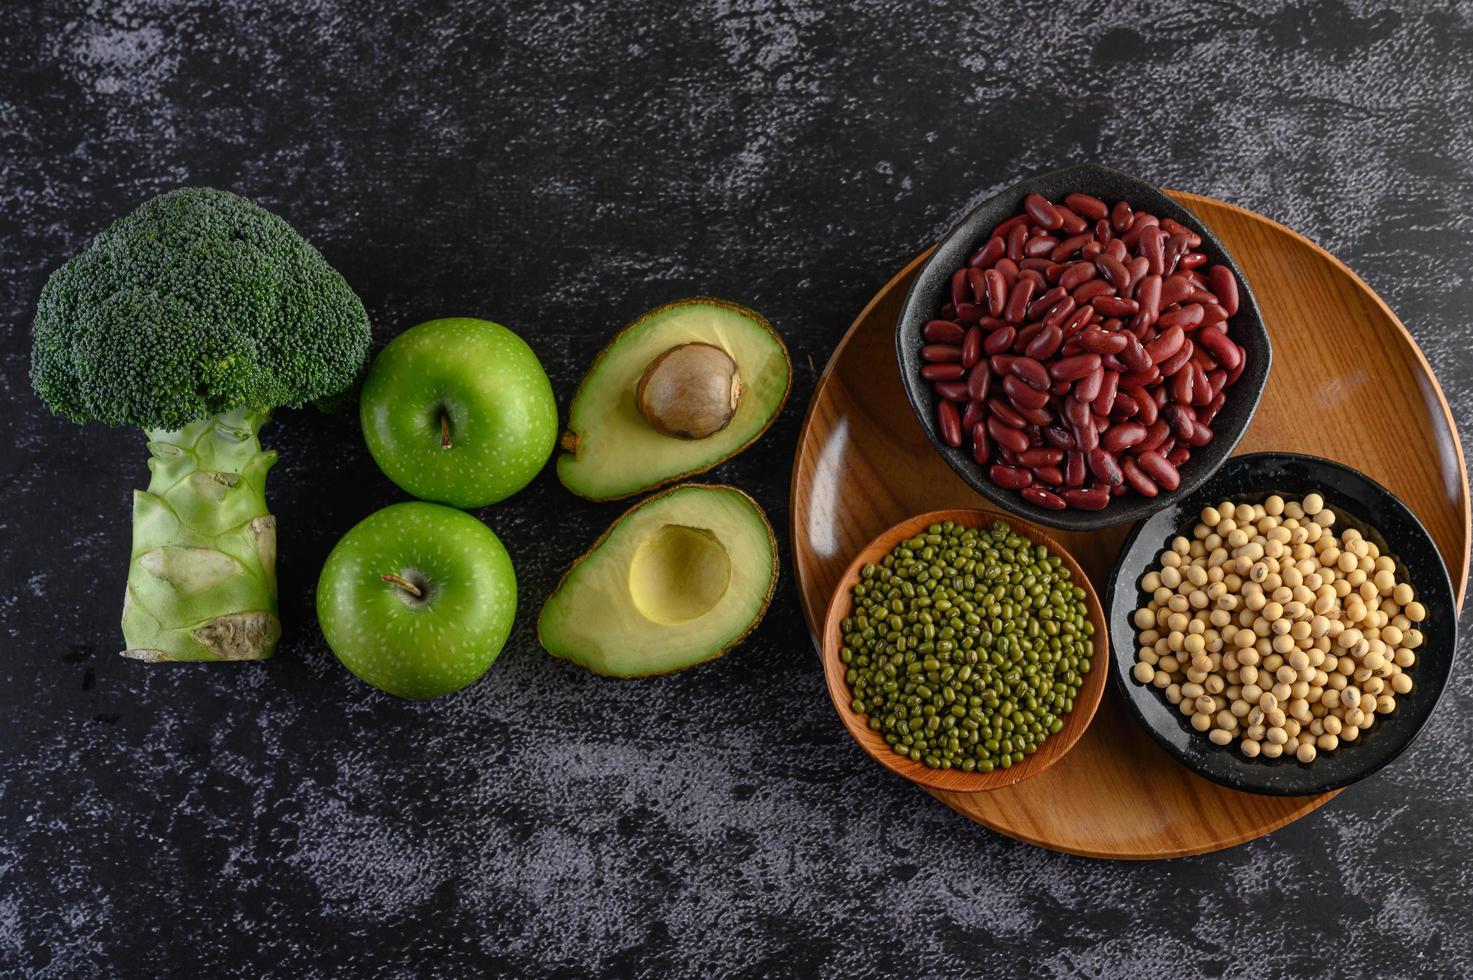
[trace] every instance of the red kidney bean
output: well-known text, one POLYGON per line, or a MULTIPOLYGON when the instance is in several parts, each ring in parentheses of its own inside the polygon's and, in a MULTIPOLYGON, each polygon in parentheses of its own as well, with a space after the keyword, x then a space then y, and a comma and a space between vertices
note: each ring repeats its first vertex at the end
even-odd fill
POLYGON ((1041 291, 1048 288, 1046 279, 1040 271, 1034 269, 1020 268, 1017 278, 1018 280, 1029 279, 1034 283, 1036 291, 1041 291))
POLYGON ((1084 453, 1077 450, 1067 451, 1064 466, 1064 475, 1063 486, 1074 488, 1083 487, 1087 474, 1087 466, 1084 453))
POLYGON ((1009 293, 1007 302, 1003 312, 1004 319, 1011 323, 1021 323, 1025 318, 1027 308, 1032 299, 1037 287, 1033 280, 1023 278, 1021 274, 1009 293))
POLYGON ((1136 465, 1160 487, 1170 492, 1175 490, 1180 484, 1180 476, 1176 468, 1162 454, 1153 451, 1142 453, 1135 457, 1136 465))
POLYGON ((1054 447, 1063 450, 1073 449, 1075 445, 1072 434, 1065 428, 1057 424, 1042 428, 1042 433, 1045 441, 1054 447))
POLYGON ((1208 269, 1207 274, 1210 290, 1229 317, 1237 313, 1239 305, 1239 297, 1237 280, 1230 268, 1220 265, 1215 265, 1208 269))
POLYGON ((962 323, 978 323, 986 312, 986 307, 971 303, 963 303, 955 306, 955 318, 962 323))
POLYGON ((1214 396, 1211 386, 1201 365, 1194 361, 1180 373, 1190 373, 1193 379, 1193 388, 1191 402, 1194 406, 1204 406, 1210 402, 1214 396))
POLYGON ((929 343, 961 344, 965 334, 964 328, 958 323, 948 320, 931 320, 926 323, 922 329, 922 338, 929 343))
POLYGON ((1010 372, 1037 390, 1046 391, 1050 386, 1050 372, 1039 361, 1026 356, 1015 358, 1008 366, 1010 372))
POLYGON ((972 296, 977 304, 984 304, 988 303, 987 278, 986 270, 970 266, 967 271, 968 283, 972 296))
POLYGON ((1162 376, 1158 368, 1152 367, 1142 371, 1137 371, 1122 375, 1119 384, 1124 387, 1131 388, 1138 388, 1150 386, 1154 386, 1160 381, 1162 376))
POLYGON ((1132 295, 1140 282, 1149 272, 1149 263, 1144 257, 1138 256, 1125 263, 1131 286, 1132 295))
POLYGON ((962 434, 960 426, 960 415, 954 402, 943 400, 938 405, 937 411, 939 426, 942 436, 948 444, 954 447, 960 447, 962 440, 962 434))
POLYGON ((933 382, 933 389, 944 399, 964 403, 970 400, 966 383, 962 381, 933 382))
POLYGON ((1095 326, 1091 326, 1079 334, 1079 343, 1086 350, 1102 354, 1112 353, 1117 354, 1125 350, 1128 340, 1126 335, 1118 332, 1109 333, 1095 326))
POLYGON ((1065 321, 1062 327, 1064 337, 1068 339, 1073 337, 1094 321, 1095 312, 1093 307, 1086 305, 1075 309, 1065 321))
POLYGON ((1101 363, 1099 354, 1091 352, 1055 361, 1046 372, 1053 380, 1073 382, 1100 368, 1101 363))
POLYGON ((1027 409, 1041 409, 1047 405, 1050 397, 1048 392, 1035 390, 1012 373, 1002 379, 1002 385, 1005 395, 1014 406, 1020 410, 1027 409))
POLYGON ((1031 469, 1044 466, 1056 465, 1062 462, 1064 458, 1064 451, 1058 448, 1034 447, 1019 454, 1019 460, 1020 464, 1031 469))
POLYGON ((1040 227, 1050 230, 1060 228, 1063 219, 1053 205, 1044 197, 1036 193, 1031 193, 1025 196, 1023 203, 1024 211, 1033 222, 1040 227))
POLYGON ((1179 263, 1179 267, 1185 269, 1194 269, 1203 266, 1207 263, 1208 258, 1204 253, 1198 252, 1189 252, 1182 255, 1179 263))
POLYGON ((1007 284, 1002 272, 995 268, 986 270, 984 274, 985 289, 989 314, 994 317, 1002 316, 1007 301, 1007 284))
POLYGON ((1066 265, 1058 280, 1060 286, 1072 292, 1075 288, 1096 277, 1097 270, 1093 262, 1083 261, 1076 261, 1066 265))
POLYGON ((1216 296, 1208 290, 1204 289, 1194 289, 1192 293, 1187 297, 1187 302, 1205 306, 1210 303, 1216 304, 1216 296))
MULTIPOLYGON (((1151 368, 1154 362, 1137 337, 1131 334, 1115 334, 1125 338, 1125 346, 1118 352, 1121 363, 1127 368, 1134 372, 1140 372, 1151 368)), ((1129 384, 1125 387, 1134 387, 1129 384)))
POLYGON ((1166 455, 1167 460, 1174 466, 1178 468, 1186 463, 1191 455, 1190 447, 1184 445, 1178 446, 1166 455))
POLYGON ((929 344, 922 347, 921 356, 924 361, 935 363, 959 362, 962 358, 962 352, 959 346, 948 344, 929 344))
POLYGON ((1178 404, 1183 405, 1191 404, 1193 397, 1195 380, 1192 370, 1179 370, 1169 381, 1172 400, 1178 404))
POLYGON ((1007 426, 1021 430, 1026 427, 1027 421, 1005 398, 994 396, 988 399, 987 405, 993 417, 997 419, 1007 426))
POLYGON ((1089 226, 1087 220, 1065 205, 1055 203, 1054 208, 1060 214, 1062 221, 1060 229, 1067 235, 1074 235, 1086 231, 1089 226))
POLYGON ((1021 453, 1030 447, 1029 438, 1018 428, 1014 428, 1002 423, 995 413, 987 422, 988 432, 995 444, 1015 453, 1021 453))
POLYGON ((1208 351, 1222 367, 1230 372, 1239 366, 1241 361, 1241 350, 1226 335, 1215 329, 1200 329, 1196 335, 1196 342, 1208 351))
POLYGON ((1167 420, 1159 419, 1147 425, 1147 434, 1141 442, 1127 450, 1134 455, 1157 450, 1171 435, 1171 430, 1167 420))
POLYGON ((1135 458, 1127 458, 1120 461, 1120 466, 1126 483, 1139 494, 1148 497, 1158 496, 1159 488, 1155 482, 1141 470, 1135 458))
POLYGON ((1056 264, 1045 258, 1033 257, 1022 259, 1018 264, 1021 271, 1031 271, 1036 272, 1043 276, 1046 281, 1048 277, 1048 270, 1056 264))
POLYGON ((1001 237, 1005 239, 1014 227, 1020 225, 1026 226, 1030 220, 1026 213, 1020 213, 999 223, 991 230, 990 237, 1001 237))
POLYGON ((1120 239, 1130 250, 1138 250, 1138 244, 1142 235, 1148 228, 1159 227, 1159 219, 1153 214, 1138 211, 1131 222, 1130 226, 1120 239))
POLYGON ((1098 398, 1103 386, 1103 380, 1106 373, 1102 365, 1093 370, 1075 383, 1071 396, 1073 400, 1086 404, 1094 402, 1098 398))
POLYGON ((1189 250, 1188 240, 1185 234, 1178 233, 1170 233, 1164 248, 1164 271, 1168 274, 1175 272, 1179 266, 1181 256, 1189 250))
POLYGON ((1106 451, 1113 454, 1118 454, 1128 448, 1139 444, 1146 438, 1148 430, 1146 426, 1136 422, 1121 422, 1113 425, 1101 435, 1101 447, 1106 451))
POLYGON ((1109 208, 1102 200, 1082 193, 1071 193, 1064 198, 1064 204, 1082 217, 1092 221, 1096 221, 1105 218, 1109 215, 1109 208))
POLYGON ((1105 417, 1111 414, 1118 391, 1119 372, 1102 370, 1102 384, 1101 389, 1096 398, 1092 400, 1092 410, 1098 416, 1105 417))
POLYGON ((1046 426, 1053 423, 1055 419, 1053 413, 1046 408, 1042 409, 1027 409, 1019 407, 1018 412, 1029 422, 1036 426, 1046 426))
POLYGON ((1073 314, 1076 308, 1076 301, 1067 294, 1052 306, 1045 316, 1043 322, 1046 327, 1050 326, 1059 327, 1073 314))
POLYGON ((1200 448, 1210 443, 1214 435, 1211 429, 1199 420, 1195 423, 1192 433, 1180 437, 1191 446, 1200 448))
POLYGON ((961 347, 961 362, 964 368, 970 370, 981 357, 982 348, 983 332, 979 326, 972 326, 965 334, 961 347))
POLYGON ((1138 321, 1149 326, 1157 323, 1161 306, 1162 278, 1159 274, 1147 274, 1140 281, 1135 294, 1136 301, 1141 305, 1137 315, 1138 321))
POLYGON ((993 268, 1004 277, 1005 293, 1011 289, 1019 274, 1019 267, 1015 261, 1005 256, 996 262, 993 268))
POLYGON ((994 464, 988 471, 989 478, 997 485, 1007 489, 1020 489, 1030 486, 1032 482, 1032 475, 1027 470, 1015 467, 998 464, 994 464))
POLYGON ((998 317, 988 316, 984 316, 979 319, 978 323, 985 331, 992 332, 1003 328, 1007 326, 1006 322, 998 317))
POLYGON ((1094 240, 1092 235, 1087 233, 1073 235, 1064 239, 1054 246, 1049 257, 1054 262, 1062 262, 1078 253, 1084 246, 1094 240))
POLYGON ((1164 313, 1160 314, 1156 324, 1159 329, 1166 330, 1172 327, 1190 328, 1200 324, 1203 314, 1203 309, 1200 304, 1192 303, 1164 313))
POLYGON ((1089 301, 1099 315, 1110 317, 1120 317, 1131 316, 1139 311, 1139 305, 1136 301, 1107 295, 1095 295, 1089 301))
POLYGON ((1158 419, 1159 409, 1153 397, 1144 390, 1137 388, 1130 391, 1129 396, 1137 406, 1136 417, 1141 423, 1150 426, 1158 419))
POLYGON ((1012 345, 1013 353, 1022 354, 1030 342, 1042 330, 1042 323, 1031 323, 1019 329, 1012 345))
POLYGON ((1185 340, 1180 350, 1170 358, 1157 366, 1163 377, 1170 377, 1179 371, 1182 366, 1189 362, 1194 352, 1194 346, 1192 340, 1185 340))
POLYGON ((934 363, 924 365, 921 369, 921 377, 925 380, 934 382, 939 381, 953 381, 962 378, 965 374, 965 370, 958 361, 951 363, 934 363))
POLYGON ((1160 302, 1162 310, 1181 302, 1191 295, 1195 290, 1189 279, 1182 274, 1178 273, 1164 277, 1160 302))
POLYGON ((1113 255, 1106 252, 1098 257, 1095 261, 1096 266, 1104 277, 1112 284, 1118 293, 1125 294, 1129 286, 1130 274, 1124 263, 1113 255))
POLYGON ((1178 402, 1167 406, 1162 413, 1177 436, 1184 439, 1190 437, 1195 430, 1196 424, 1195 414, 1189 405, 1178 402))
POLYGON ((1203 326, 1225 323, 1229 316, 1220 304, 1214 302, 1202 304, 1204 312, 1203 315, 1203 326))
POLYGON ((1103 510, 1109 503, 1111 496, 1109 489, 1104 487, 1096 486, 1085 489, 1067 489, 1062 491, 1062 495, 1068 504, 1077 509, 1089 511, 1103 510))
POLYGON ((1101 278, 1096 278, 1087 281, 1074 288, 1071 293, 1076 302, 1081 304, 1092 303, 1097 299, 1112 294, 1113 288, 1109 282, 1101 278))
POLYGON ((953 273, 950 283, 950 295, 951 301, 954 306, 965 302, 970 298, 969 294, 968 271, 965 267, 953 273))
POLYGON ((968 261, 968 265, 974 268, 981 269, 989 268, 1000 258, 1005 254, 1006 246, 1005 240, 1000 237, 990 237, 982 248, 972 254, 968 261))
POLYGON ((1092 473, 1098 481, 1111 487, 1119 485, 1123 479, 1120 467, 1115 458, 1101 447, 1089 452, 1086 457, 1086 461, 1092 473))
POLYGON ((1112 229, 1117 233, 1123 233, 1129 229, 1133 220, 1133 212, 1128 202, 1123 200, 1116 203, 1110 211, 1110 220, 1112 229))
POLYGON ((1219 368, 1214 370, 1207 372, 1207 379, 1214 395, 1220 394, 1226 381, 1226 371, 1219 368))
POLYGON ((986 413, 985 403, 979 400, 973 399, 968 401, 961 418, 961 426, 964 433, 970 433, 977 423, 985 421, 986 413))
POLYGON ((1204 425, 1210 425, 1225 403, 1225 394, 1219 391, 1204 408, 1198 411, 1198 420, 1204 425))
POLYGON ((1185 334, 1181 326, 1174 326, 1163 330, 1159 336, 1144 347, 1153 364, 1159 365, 1170 358, 1182 349, 1185 338, 1185 334))
POLYGON ((1096 222, 1094 226, 1094 234, 1097 241, 1103 246, 1111 241, 1114 237, 1114 231, 1108 218, 1104 218, 1096 222))
POLYGON ((991 443, 984 422, 978 422, 970 428, 973 450, 973 459, 979 466, 987 464, 991 456, 991 443))
POLYGON ((1025 348, 1024 354, 1039 361, 1043 361, 1053 356, 1058 350, 1063 340, 1063 334, 1060 327, 1045 321, 1040 330, 1029 342, 1025 348))
POLYGON ((1005 325, 986 336, 983 341, 983 350, 989 356, 999 354, 1011 348, 1017 333, 1016 328, 1010 325, 1005 325))
POLYGON ((1122 391, 1118 391, 1118 378, 1117 380, 1117 391, 1110 415, 1112 419, 1129 419, 1138 415, 1140 411, 1139 404, 1134 398, 1122 391))
POLYGON ((1024 500, 1041 507, 1057 511, 1066 509, 1069 505, 1064 499, 1045 489, 1035 486, 1030 486, 1021 490, 1020 495, 1024 500))
POLYGON ((1165 218, 1161 220, 1161 224, 1164 230, 1171 234, 1183 234, 1191 237, 1195 237, 1195 233, 1190 229, 1171 218, 1165 218))
POLYGON ((990 356, 989 360, 993 371, 1000 376, 1006 375, 1013 360, 1015 360, 1015 356, 1007 354, 1002 353, 990 356))
POLYGON ((1031 259, 1040 259, 1051 255, 1059 240, 1048 234, 1041 234, 1028 239, 1025 243, 1023 249, 1023 255, 1031 259))
POLYGON ((1025 316, 1027 320, 1039 320, 1056 304, 1068 296, 1068 292, 1061 286, 1054 286, 1041 294, 1028 305, 1025 316))
POLYGON ((1104 251, 1104 247, 1100 239, 1096 239, 1084 245, 1080 251, 1080 256, 1082 260, 1093 262, 1104 251))
POLYGON ((1028 227, 1026 223, 1012 227, 1007 235, 1006 257, 1017 263, 1023 257, 1023 248, 1028 236, 1028 227))
POLYGON ((979 361, 972 369, 967 377, 968 390, 971 400, 979 402, 984 401, 989 397, 993 374, 989 363, 985 361, 979 361))
POLYGON ((1092 420, 1084 424, 1072 427, 1071 430, 1074 436, 1078 450, 1087 453, 1093 451, 1098 447, 1099 433, 1092 420))
POLYGON ((1239 362, 1236 368, 1229 368, 1226 381, 1224 386, 1229 386, 1234 385, 1246 368, 1246 358, 1243 347, 1237 346, 1239 357, 1239 362))

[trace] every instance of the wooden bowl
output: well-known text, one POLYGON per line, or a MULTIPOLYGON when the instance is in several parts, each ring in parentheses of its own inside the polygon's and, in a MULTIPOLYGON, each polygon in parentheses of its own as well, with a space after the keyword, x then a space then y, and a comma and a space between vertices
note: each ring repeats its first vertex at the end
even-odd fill
POLYGON ((842 575, 830 601, 823 630, 821 654, 828 691, 835 708, 848 731, 861 747, 884 767, 923 787, 957 792, 981 792, 1014 785, 1048 769, 1074 746, 1095 714, 1109 674, 1109 645, 1106 620, 1102 605, 1088 577, 1072 555, 1037 526, 1011 515, 980 509, 948 509, 916 515, 890 528, 862 549, 842 575), (841 621, 852 612, 852 590, 865 563, 877 563, 898 544, 932 524, 948 521, 970 528, 988 527, 997 519, 1004 519, 1017 534, 1036 544, 1042 544, 1061 558, 1073 581, 1084 590, 1087 613, 1094 630, 1090 668, 1060 731, 1049 736, 1034 753, 1012 767, 987 773, 935 769, 896 753, 885 741, 882 734, 869 728, 866 717, 851 709, 852 694, 845 680, 846 669, 839 655, 842 647, 841 621))

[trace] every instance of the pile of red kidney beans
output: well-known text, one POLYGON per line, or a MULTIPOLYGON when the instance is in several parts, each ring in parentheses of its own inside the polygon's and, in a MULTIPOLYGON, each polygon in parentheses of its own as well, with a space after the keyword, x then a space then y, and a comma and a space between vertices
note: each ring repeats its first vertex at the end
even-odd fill
POLYGON ((967 446, 995 485, 1018 491, 1026 501, 1048 509, 1102 510, 1114 497, 1132 490, 1150 498, 1180 485, 1179 466, 1214 437, 1210 426, 1244 367, 1244 350, 1230 338, 1228 321, 1238 310, 1238 283, 1229 267, 1208 266, 1199 235, 1172 220, 1082 194, 1069 194, 1060 205, 1030 193, 1020 214, 1001 222, 950 281, 950 301, 923 328, 922 375, 937 391, 939 428, 948 445, 967 446))

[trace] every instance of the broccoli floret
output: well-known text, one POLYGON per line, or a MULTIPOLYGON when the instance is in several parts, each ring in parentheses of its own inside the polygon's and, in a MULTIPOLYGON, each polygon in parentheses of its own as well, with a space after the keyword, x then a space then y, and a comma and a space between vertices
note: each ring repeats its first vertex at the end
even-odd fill
POLYGON ((32 385, 55 412, 71 419, 140 426, 147 432, 151 478, 148 488, 135 494, 132 556, 122 623, 127 656, 144 661, 255 660, 271 656, 280 633, 275 572, 276 524, 265 503, 265 480, 276 454, 261 448, 257 432, 273 409, 327 398, 350 387, 365 364, 371 330, 363 305, 341 276, 283 220, 231 192, 187 187, 153 198, 97 236, 88 249, 54 272, 42 290, 34 323, 32 385))
POLYGON ((237 408, 260 413, 333 395, 351 384, 363 366, 371 335, 365 308, 341 276, 287 222, 236 194, 208 188, 184 188, 156 196, 97 236, 89 248, 52 273, 42 292, 35 317, 32 374, 34 389, 53 410, 71 419, 169 430, 237 408))

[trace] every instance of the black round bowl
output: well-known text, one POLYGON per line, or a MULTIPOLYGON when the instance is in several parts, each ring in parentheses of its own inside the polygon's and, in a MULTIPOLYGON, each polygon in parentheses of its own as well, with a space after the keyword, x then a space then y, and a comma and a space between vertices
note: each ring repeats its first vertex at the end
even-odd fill
POLYGON ((949 232, 912 282, 897 323, 896 347, 901 379, 913 410, 932 445, 967 484, 990 501, 1033 522, 1068 530, 1092 530, 1140 520, 1194 491, 1231 455, 1254 415, 1269 374, 1272 357, 1270 340, 1249 282, 1219 240, 1192 213, 1152 185, 1123 172, 1095 164, 1085 164, 1032 176, 981 204, 949 232), (948 301, 950 277, 985 240, 993 226, 1021 211, 1024 196, 1035 192, 1058 202, 1071 192, 1091 194, 1108 202, 1127 200, 1133 208, 1172 218, 1202 236, 1201 250, 1212 263, 1230 267, 1239 279, 1240 308, 1230 321, 1231 337, 1245 349, 1246 367, 1211 426, 1216 438, 1207 446, 1196 450, 1182 468, 1179 488, 1150 499, 1131 492, 1115 499, 1103 511, 1050 510, 1025 502, 1016 491, 996 487, 966 449, 951 448, 942 438, 936 416, 938 399, 930 384, 920 377, 921 328, 948 301))
POLYGON ((1309 795, 1342 787, 1376 772, 1403 752, 1423 729, 1446 685, 1456 651, 1457 603, 1444 561, 1425 527, 1399 499, 1366 475, 1334 461, 1306 455, 1267 452, 1233 458, 1196 491, 1138 525, 1124 543, 1113 570, 1105 598, 1113 678, 1128 707, 1166 751, 1205 778, 1234 789, 1276 796, 1309 795), (1409 694, 1396 696, 1397 707, 1355 742, 1323 754, 1307 766, 1290 757, 1247 759, 1233 743, 1219 747, 1191 728, 1188 719, 1153 686, 1140 684, 1131 677, 1137 646, 1132 614, 1147 598, 1137 584, 1172 538, 1195 523, 1202 508, 1223 501, 1258 503, 1275 493, 1296 497, 1318 491, 1337 516, 1335 528, 1353 527, 1395 561, 1398 578, 1411 584, 1427 612, 1417 663, 1409 671, 1415 685, 1409 694))

